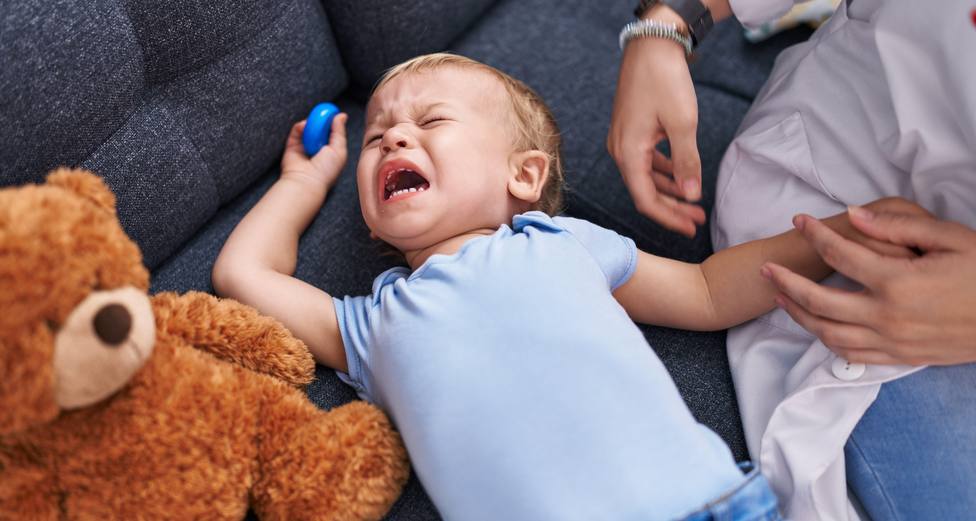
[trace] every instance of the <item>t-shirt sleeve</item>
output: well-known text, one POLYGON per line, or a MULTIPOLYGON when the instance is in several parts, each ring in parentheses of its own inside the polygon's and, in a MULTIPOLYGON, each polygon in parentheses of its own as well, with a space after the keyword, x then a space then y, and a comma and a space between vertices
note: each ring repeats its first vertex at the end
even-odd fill
POLYGON ((556 217, 552 220, 560 227, 574 236, 597 262, 607 278, 611 291, 616 289, 627 281, 633 274, 636 268, 637 254, 637 249, 634 241, 615 232, 584 220, 566 217, 556 217))
POLYGON ((340 299, 333 297, 337 320, 343 343, 347 362, 348 373, 336 370, 338 378, 355 389, 360 398, 372 402, 376 402, 373 398, 371 372, 369 368, 369 351, 370 329, 369 324, 372 298, 360 296, 354 297, 347 296, 340 299))

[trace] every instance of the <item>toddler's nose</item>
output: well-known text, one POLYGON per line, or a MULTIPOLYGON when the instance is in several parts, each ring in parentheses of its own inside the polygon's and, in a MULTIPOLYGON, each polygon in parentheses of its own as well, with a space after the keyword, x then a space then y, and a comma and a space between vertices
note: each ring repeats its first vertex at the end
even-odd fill
POLYGON ((407 144, 406 140, 402 139, 398 139, 392 144, 383 144, 383 152, 388 153, 392 151, 394 146, 398 148, 406 148, 407 144))

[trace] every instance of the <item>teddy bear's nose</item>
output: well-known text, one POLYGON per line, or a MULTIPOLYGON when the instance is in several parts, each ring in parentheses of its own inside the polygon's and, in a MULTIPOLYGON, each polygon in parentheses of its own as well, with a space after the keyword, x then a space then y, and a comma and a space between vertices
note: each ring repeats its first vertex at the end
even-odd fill
POLYGON ((131 328, 132 320, 130 313, 125 307, 119 304, 110 304, 101 308, 95 316, 93 320, 94 329, 99 338, 106 344, 113 346, 121 344, 128 336, 131 328))

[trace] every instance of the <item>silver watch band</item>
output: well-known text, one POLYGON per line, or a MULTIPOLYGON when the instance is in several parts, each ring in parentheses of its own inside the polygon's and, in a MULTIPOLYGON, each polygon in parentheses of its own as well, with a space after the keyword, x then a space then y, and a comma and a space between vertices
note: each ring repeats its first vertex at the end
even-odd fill
POLYGON ((624 26, 619 35, 619 44, 622 51, 629 41, 636 38, 643 38, 648 37, 661 38, 673 41, 683 47, 688 57, 692 54, 693 45, 691 38, 682 34, 677 29, 676 24, 670 23, 666 23, 654 20, 637 20, 624 26))

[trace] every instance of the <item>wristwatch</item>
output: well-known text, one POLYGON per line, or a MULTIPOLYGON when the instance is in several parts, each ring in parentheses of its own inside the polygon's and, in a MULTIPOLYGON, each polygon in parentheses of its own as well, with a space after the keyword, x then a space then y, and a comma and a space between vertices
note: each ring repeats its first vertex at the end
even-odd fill
POLYGON ((657 4, 666 5, 675 11, 687 25, 694 47, 698 46, 713 26, 713 20, 710 11, 700 0, 641 0, 634 13, 636 17, 640 18, 652 7, 657 4))

